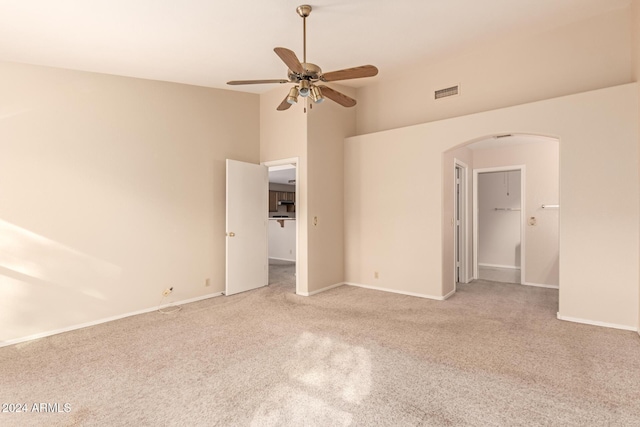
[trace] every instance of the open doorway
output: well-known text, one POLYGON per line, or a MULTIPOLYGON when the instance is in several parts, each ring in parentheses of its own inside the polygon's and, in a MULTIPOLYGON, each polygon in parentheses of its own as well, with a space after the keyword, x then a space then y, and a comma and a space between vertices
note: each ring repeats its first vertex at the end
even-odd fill
POLYGON ((525 247, 523 243, 524 235, 524 218, 522 214, 524 203, 524 166, 474 169, 474 242, 474 277, 484 280, 509 283, 521 283, 524 276, 525 247))
POLYGON ((296 272, 297 262, 297 244, 298 228, 296 218, 296 207, 297 171, 296 162, 291 160, 279 162, 273 162, 268 165, 269 185, 268 222, 268 252, 269 286, 281 288, 284 292, 296 292, 297 288, 296 272))

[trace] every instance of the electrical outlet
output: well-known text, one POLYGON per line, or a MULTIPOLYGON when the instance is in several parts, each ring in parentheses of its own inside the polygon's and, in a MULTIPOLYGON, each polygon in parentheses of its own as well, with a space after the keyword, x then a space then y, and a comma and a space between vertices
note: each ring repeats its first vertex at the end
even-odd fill
POLYGON ((165 297, 171 294, 173 290, 173 287, 169 288, 167 288, 163 291, 162 295, 165 297))
POLYGON ((210 280, 208 277, 205 281, 205 287, 211 286, 210 285, 210 280))
POLYGON ((377 271, 374 272, 374 277, 375 279, 379 279, 379 272, 377 271))

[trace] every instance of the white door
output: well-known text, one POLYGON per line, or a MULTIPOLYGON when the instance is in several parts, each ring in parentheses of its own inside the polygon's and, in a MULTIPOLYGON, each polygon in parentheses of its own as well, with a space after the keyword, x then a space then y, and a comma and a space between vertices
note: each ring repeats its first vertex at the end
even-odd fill
POLYGON ((227 296, 268 285, 268 232, 267 228, 268 206, 268 170, 266 166, 226 159, 226 168, 226 288, 225 292, 227 296))

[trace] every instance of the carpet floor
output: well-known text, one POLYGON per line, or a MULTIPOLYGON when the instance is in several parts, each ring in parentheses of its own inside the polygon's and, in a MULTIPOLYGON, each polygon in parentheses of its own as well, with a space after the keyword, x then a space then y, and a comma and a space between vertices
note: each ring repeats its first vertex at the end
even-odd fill
POLYGON ((271 286, 229 297, 219 297, 185 305, 181 311, 168 315, 154 312, 0 349, 0 404, 27 404, 27 413, 0 412, 1 426, 438 426, 461 425, 504 426, 553 426, 640 425, 640 339, 636 333, 557 321, 558 290, 482 281, 460 286, 456 294, 444 302, 344 286, 308 298, 293 294, 292 265, 281 265, 271 286), (34 403, 58 404, 58 412, 32 412, 34 403))

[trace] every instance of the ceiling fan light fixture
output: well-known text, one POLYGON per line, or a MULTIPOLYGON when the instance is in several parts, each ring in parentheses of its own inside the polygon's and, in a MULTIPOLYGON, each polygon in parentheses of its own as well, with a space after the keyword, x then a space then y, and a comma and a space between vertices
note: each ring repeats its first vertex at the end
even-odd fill
POLYGON ((309 96, 310 90, 310 84, 308 80, 302 80, 300 81, 300 85, 299 92, 300 96, 305 97, 309 96))
POLYGON ((299 92, 297 86, 295 86, 290 89, 289 94, 287 97, 287 102, 292 105, 296 104, 299 92))
POLYGON ((311 87, 311 96, 312 100, 316 103, 320 103, 324 101, 324 97, 320 88, 314 85, 312 86, 311 87))
POLYGON ((276 108, 279 112, 287 110, 298 101, 298 97, 311 98, 312 103, 304 102, 304 110, 306 114, 307 107, 312 108, 314 103, 320 103, 328 99, 344 107, 352 107, 356 106, 356 100, 345 95, 321 83, 372 77, 378 74, 378 69, 372 65, 365 65, 324 73, 318 65, 307 62, 306 21, 312 10, 311 5, 301 5, 295 10, 303 20, 303 56, 301 62, 292 50, 282 47, 277 47, 273 49, 276 54, 287 67, 287 79, 237 80, 226 82, 230 85, 269 84, 270 83, 292 83, 297 86, 293 87, 276 108))

